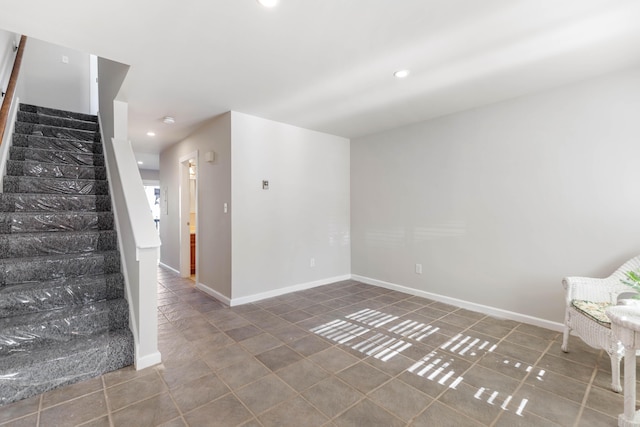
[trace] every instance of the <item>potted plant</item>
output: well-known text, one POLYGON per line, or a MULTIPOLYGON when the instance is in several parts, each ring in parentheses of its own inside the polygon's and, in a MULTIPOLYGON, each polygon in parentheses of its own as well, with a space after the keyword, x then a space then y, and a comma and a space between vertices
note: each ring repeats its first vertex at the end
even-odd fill
POLYGON ((629 271, 625 273, 627 278, 621 280, 622 283, 628 286, 633 289, 633 292, 625 292, 621 293, 618 297, 618 303, 622 305, 636 305, 640 304, 640 272, 636 271, 629 271))

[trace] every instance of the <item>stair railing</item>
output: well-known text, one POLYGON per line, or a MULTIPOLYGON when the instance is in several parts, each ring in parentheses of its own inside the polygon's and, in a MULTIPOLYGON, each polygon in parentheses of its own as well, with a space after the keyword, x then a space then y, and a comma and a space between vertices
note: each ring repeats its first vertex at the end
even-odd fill
POLYGON ((28 38, 22 34, 18 47, 12 70, 6 92, 4 93, 4 97, 0 111, 0 143, 4 141, 5 130, 10 114, 10 112, 14 97, 23 55, 27 39, 28 38))
POLYGON ((11 137, 15 123, 18 110, 19 100, 15 93, 18 80, 18 76, 27 39, 27 36, 22 35, 18 46, 6 92, 5 91, 0 112, 0 192, 3 192, 3 181, 5 174, 6 162, 9 154, 9 150, 11 143, 11 137))

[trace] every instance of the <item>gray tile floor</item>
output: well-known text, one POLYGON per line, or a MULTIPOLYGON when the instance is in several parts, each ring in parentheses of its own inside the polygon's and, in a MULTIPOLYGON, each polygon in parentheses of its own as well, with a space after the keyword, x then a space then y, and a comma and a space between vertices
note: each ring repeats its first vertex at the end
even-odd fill
POLYGON ((194 288, 191 279, 181 279, 168 270, 159 269, 159 342, 164 364, 137 372, 130 367, 0 408, 0 424, 16 426, 185 426, 530 426, 614 426, 623 406, 622 396, 608 390, 610 370, 608 356, 573 339, 567 355, 560 350, 561 335, 557 332, 488 316, 437 302, 352 281, 336 283, 230 309, 194 288))

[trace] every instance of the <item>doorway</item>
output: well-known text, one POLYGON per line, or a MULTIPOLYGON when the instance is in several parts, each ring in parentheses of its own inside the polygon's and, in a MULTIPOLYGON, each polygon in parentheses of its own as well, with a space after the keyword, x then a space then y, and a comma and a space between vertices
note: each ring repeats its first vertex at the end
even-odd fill
POLYGON ((198 229, 198 152, 196 151, 180 158, 179 168, 180 184, 179 190, 180 198, 180 277, 191 278, 197 285, 198 281, 198 238, 197 240, 198 229))
POLYGON ((160 189, 158 185, 148 185, 144 185, 145 192, 153 218, 156 230, 159 235, 160 209, 160 189))

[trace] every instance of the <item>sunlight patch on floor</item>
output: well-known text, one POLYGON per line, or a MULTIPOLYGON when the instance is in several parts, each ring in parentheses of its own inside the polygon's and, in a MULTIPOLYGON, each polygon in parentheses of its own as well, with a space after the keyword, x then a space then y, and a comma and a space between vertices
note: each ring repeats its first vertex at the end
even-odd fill
POLYGON ((483 340, 469 336, 465 336, 462 334, 458 334, 452 338, 441 346, 440 348, 445 349, 455 354, 464 355, 476 356, 478 350, 486 352, 492 352, 497 348, 497 344, 494 344, 486 340, 483 340))
MULTIPOLYGON (((314 333, 339 343, 347 345, 352 349, 386 362, 413 345, 407 340, 420 341, 437 332, 441 328, 409 319, 403 320, 398 316, 367 308, 344 316, 345 319, 336 319, 310 330, 314 333), (390 334, 405 338, 405 340, 376 331, 384 326, 390 334)), ((454 390, 465 379, 456 373, 454 357, 433 351, 409 367, 406 371, 454 390)), ((494 352, 499 345, 494 342, 459 333, 438 347, 458 356, 481 356, 486 353, 494 352)), ((513 399, 513 395, 503 396, 500 391, 479 387, 473 397, 493 406, 499 405, 503 411, 508 411, 513 399)), ((504 359, 503 364, 512 366, 517 369, 523 369, 527 372, 531 372, 533 367, 518 361, 504 359)), ((518 416, 522 416, 529 400, 521 399, 515 412, 518 416)), ((541 382, 545 374, 545 370, 540 370, 535 377, 541 382)))

